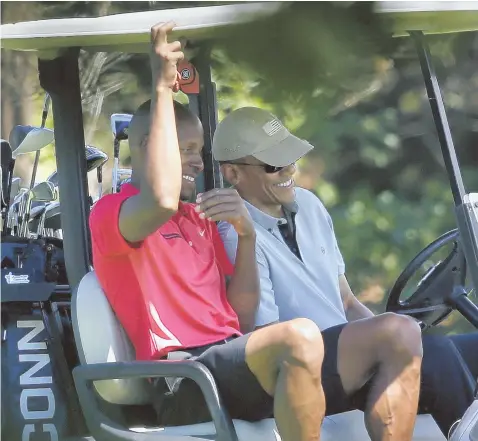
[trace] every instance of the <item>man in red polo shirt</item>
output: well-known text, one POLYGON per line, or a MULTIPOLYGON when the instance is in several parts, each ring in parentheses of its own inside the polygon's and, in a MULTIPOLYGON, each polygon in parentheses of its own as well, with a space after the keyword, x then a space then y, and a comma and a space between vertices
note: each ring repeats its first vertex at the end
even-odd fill
MULTIPOLYGON (((178 350, 187 350, 197 360, 209 368, 216 381, 224 403, 232 418, 258 420, 274 415, 283 441, 318 441, 325 408, 321 374, 323 355, 321 333, 311 321, 300 319, 271 326, 251 333, 260 290, 255 255, 255 231, 247 210, 235 189, 218 189, 199 196, 196 205, 180 202, 191 197, 195 189, 195 179, 203 168, 202 158, 203 134, 200 121, 184 107, 173 101, 172 90, 177 88, 177 62, 183 58, 180 42, 167 43, 167 35, 174 27, 170 22, 151 29, 151 63, 153 86, 153 100, 142 105, 134 115, 129 131, 133 173, 131 184, 124 185, 120 193, 108 195, 99 200, 91 212, 90 221, 95 271, 112 307, 134 345, 138 359, 146 360, 168 358, 178 350), (231 222, 239 237, 235 269, 228 260, 214 221, 231 222), (226 276, 231 277, 226 287, 226 276)), ((210 416, 199 388, 189 379, 176 379, 173 383, 157 379, 153 383, 156 408, 161 425, 190 424, 210 420, 210 416)))

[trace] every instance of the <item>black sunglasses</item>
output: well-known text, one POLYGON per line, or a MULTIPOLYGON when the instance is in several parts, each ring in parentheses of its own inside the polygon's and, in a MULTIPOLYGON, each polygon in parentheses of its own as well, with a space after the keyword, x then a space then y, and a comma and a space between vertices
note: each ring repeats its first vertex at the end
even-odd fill
POLYGON ((289 166, 274 166, 267 164, 253 164, 247 163, 233 162, 229 163, 231 164, 238 165, 253 166, 260 167, 264 169, 266 173, 271 174, 276 173, 289 166))

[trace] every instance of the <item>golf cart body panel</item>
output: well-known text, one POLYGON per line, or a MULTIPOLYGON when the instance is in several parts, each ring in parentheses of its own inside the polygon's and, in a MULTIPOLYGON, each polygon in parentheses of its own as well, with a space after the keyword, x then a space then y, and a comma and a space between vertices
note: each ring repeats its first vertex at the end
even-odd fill
MULTIPOLYGON (((229 420, 221 405, 214 381, 208 371, 196 363, 187 361, 144 363, 134 361, 134 352, 121 326, 117 321, 92 271, 88 219, 89 212, 86 159, 78 68, 78 50, 98 51, 147 52, 151 26, 161 21, 174 20, 178 26, 175 34, 195 41, 210 40, 221 27, 242 23, 257 14, 270 14, 281 7, 280 3, 270 2, 142 12, 101 17, 48 20, 2 25, 1 48, 38 52, 41 85, 52 96, 57 166, 62 211, 54 211, 56 218, 60 215, 64 238, 64 251, 69 282, 73 293, 72 322, 79 363, 73 373, 79 401, 74 393, 55 390, 51 392, 59 408, 74 408, 85 416, 88 428, 96 441, 145 441, 161 439, 168 441, 184 439, 215 439, 219 441, 246 440, 280 441, 273 419, 252 423, 229 420), (199 425, 156 429, 154 436, 148 427, 129 426, 121 406, 142 405, 149 403, 148 390, 142 378, 153 376, 190 376, 200 384, 212 412, 213 422, 199 425), (96 403, 94 394, 98 394, 100 404, 96 403), (95 388, 88 387, 92 381, 95 388)), ((407 35, 408 30, 418 30, 428 34, 476 30, 478 26, 478 4, 471 2, 376 2, 376 9, 386 20, 390 20, 396 36, 407 35)), ((212 160, 211 141, 217 121, 215 93, 206 53, 200 49, 198 58, 193 60, 200 77, 201 87, 199 95, 190 95, 190 105, 200 117, 205 129, 205 158, 204 189, 222 185, 217 166, 212 160)), ((361 411, 354 411, 325 418, 322 440, 346 441, 368 440, 361 411)), ((415 428, 414 441, 440 441, 445 439, 430 415, 420 415, 415 428)), ((58 433, 60 441, 65 441, 73 433, 67 428, 80 427, 81 423, 60 412, 49 422, 58 433)), ((55 371, 50 377, 56 385, 65 379, 55 371)), ((17 363, 13 369, 17 374, 26 372, 24 366, 17 363)), ((17 333, 19 341, 25 333, 17 333)), ((9 359, 18 360, 13 354, 9 359)))

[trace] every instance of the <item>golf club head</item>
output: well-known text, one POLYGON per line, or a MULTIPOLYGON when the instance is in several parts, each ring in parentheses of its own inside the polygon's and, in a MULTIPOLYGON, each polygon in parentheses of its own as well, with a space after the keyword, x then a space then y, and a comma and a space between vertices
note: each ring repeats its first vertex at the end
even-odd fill
POLYGON ((122 180, 125 176, 127 177, 131 177, 132 173, 132 171, 131 169, 127 169, 121 168, 122 169, 118 169, 118 175, 122 180))
POLYGON ((116 193, 118 185, 118 171, 119 163, 120 141, 128 139, 128 129, 133 115, 125 114, 121 114, 112 114, 110 120, 111 124, 111 128, 114 136, 114 160, 112 174, 112 193, 116 193))
POLYGON ((57 230, 61 229, 61 209, 60 202, 51 202, 47 207, 44 213, 44 225, 43 225, 45 229, 57 230))
POLYGON ((93 146, 87 145, 86 148, 87 173, 95 169, 104 165, 109 159, 107 154, 97 148, 93 146))
POLYGON ((47 205, 46 204, 42 204, 34 207, 33 206, 30 212, 30 221, 34 220, 35 218, 39 218, 44 211, 47 205))
POLYGON ((129 178, 120 179, 119 183, 118 184, 117 192, 120 192, 121 188, 123 185, 131 182, 131 178, 127 177, 129 178))
POLYGON ((61 231, 61 215, 60 202, 51 202, 46 205, 45 210, 41 213, 39 221, 37 227, 37 236, 49 236, 53 237, 55 231, 61 231))
MULTIPOLYGON (((95 169, 104 165, 109 159, 108 155, 104 152, 93 146, 87 145, 86 150, 87 172, 89 172, 95 169)), ((55 171, 45 180, 52 183, 56 186, 60 185, 59 184, 59 179, 57 171, 55 171)))
POLYGON ((13 178, 11 184, 10 196, 10 200, 12 200, 17 196, 20 191, 21 182, 21 178, 17 177, 15 178, 13 178))
POLYGON ((57 171, 54 171, 46 180, 46 181, 51 182, 54 186, 58 186, 59 184, 59 179, 57 171))
POLYGON ((25 194, 29 192, 28 188, 24 187, 20 187, 15 196, 12 205, 13 207, 13 204, 17 204, 20 203, 25 194))
POLYGON ((118 140, 124 140, 128 139, 128 129, 133 115, 127 114, 122 114, 116 113, 118 114, 112 114, 110 120, 111 124, 111 128, 114 138, 118 140))
POLYGON ((120 192, 121 186, 127 183, 130 183, 131 181, 132 170, 130 169, 118 169, 117 172, 117 181, 116 192, 120 192))
POLYGON ((28 230, 31 231, 37 231, 37 236, 39 233, 39 225, 43 214, 47 206, 48 205, 44 203, 40 203, 42 204, 37 206, 32 206, 30 213, 28 224, 28 230))
MULTIPOLYGON (((26 196, 28 192, 28 188, 19 188, 15 195, 10 198, 14 201, 10 205, 7 215, 7 224, 8 228, 12 229, 16 226, 18 226, 22 217, 23 207, 25 206, 26 196)), ((13 190, 13 184, 12 187, 13 190)))
POLYGON ((50 129, 32 126, 28 126, 16 125, 10 133, 9 140, 12 150, 12 155, 14 159, 19 155, 37 151, 40 150, 53 142, 54 138, 54 132, 50 129))
POLYGON ((50 202, 55 200, 57 196, 56 188, 52 183, 48 181, 44 181, 37 184, 30 190, 28 192, 26 196, 27 200, 25 204, 22 204, 21 209, 20 218, 21 218, 19 234, 22 237, 28 237, 28 223, 30 219, 30 215, 32 207, 32 202, 50 202))
POLYGON ((31 191, 31 201, 46 202, 50 202, 56 199, 57 195, 56 189, 52 182, 44 181, 34 186, 31 191))

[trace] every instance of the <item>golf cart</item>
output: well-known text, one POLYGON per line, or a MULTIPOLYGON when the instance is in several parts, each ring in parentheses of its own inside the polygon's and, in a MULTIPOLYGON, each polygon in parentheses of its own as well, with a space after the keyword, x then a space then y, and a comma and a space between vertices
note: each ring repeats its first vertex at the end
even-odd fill
MULTIPOLYGON (((2 25, 2 47, 11 50, 35 51, 38 55, 40 83, 52 98, 58 175, 61 203, 61 222, 68 289, 61 292, 54 286, 39 288, 44 281, 25 283, 25 270, 17 267, 13 280, 2 268, 2 434, 8 441, 44 439, 66 441, 171 441, 209 439, 221 441, 264 441, 280 439, 273 419, 256 422, 232 421, 225 411, 213 377, 205 367, 194 361, 170 361, 138 362, 126 335, 116 319, 96 278, 92 266, 88 220, 90 207, 86 177, 87 171, 79 79, 78 58, 79 50, 137 52, 147 52, 151 25, 173 19, 177 24, 175 34, 194 42, 199 49, 192 62, 198 74, 199 92, 189 92, 189 105, 200 117, 205 131, 204 174, 200 187, 206 190, 222 185, 218 164, 212 160, 211 141, 217 121, 215 90, 208 61, 208 53, 214 32, 217 28, 249 20, 257 14, 272 14, 280 5, 273 3, 244 3, 240 4, 123 14, 94 18, 58 19, 2 25), (155 428, 146 377, 188 377, 197 382, 205 397, 213 422, 189 426, 155 428)), ((392 290, 387 310, 416 316, 428 327, 436 324, 455 308, 478 328, 478 307, 469 300, 463 281, 467 270, 474 285, 478 288, 478 194, 466 194, 448 125, 441 95, 422 34, 478 30, 478 7, 471 3, 426 3, 419 6, 404 2, 377 2, 377 12, 395 23, 394 33, 398 36, 412 35, 416 45, 454 198, 458 229, 440 238, 420 253, 402 274, 392 290), (451 255, 434 268, 405 302, 400 300, 401 291, 421 261, 446 243, 456 243, 451 255)), ((327 417, 324 421, 321 440, 326 441, 369 441, 360 411, 354 411, 327 417)), ((452 433, 452 441, 478 441, 478 399, 452 433)), ((413 440, 436 441, 445 439, 430 415, 420 415, 417 419, 413 440)))

